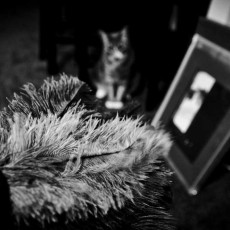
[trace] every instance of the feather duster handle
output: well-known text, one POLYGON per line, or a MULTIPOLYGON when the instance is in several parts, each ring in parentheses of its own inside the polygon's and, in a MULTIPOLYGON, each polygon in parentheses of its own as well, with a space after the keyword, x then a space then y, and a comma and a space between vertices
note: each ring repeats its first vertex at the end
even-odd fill
MULTIPOLYGON (((0 112, 0 167, 9 184, 14 217, 19 222, 26 222, 31 218, 43 224, 57 221, 59 215, 65 214, 67 221, 73 221, 77 219, 85 219, 89 216, 101 217, 107 214, 111 209, 115 210, 120 209, 129 201, 135 201, 135 194, 142 194, 144 187, 144 181, 148 178, 148 174, 156 170, 156 175, 158 175, 160 156, 170 148, 171 142, 168 135, 162 130, 158 130, 141 122, 141 118, 122 117, 118 115, 99 112, 100 107, 96 104, 88 109, 83 100, 73 102, 73 98, 84 84, 76 78, 63 75, 59 81, 52 79, 46 80, 39 90, 30 84, 23 87, 24 93, 20 95, 15 95, 8 108, 0 112)), ((159 173, 162 180, 155 180, 159 187, 170 183, 170 171, 166 170, 159 173)), ((170 219, 170 214, 165 215, 170 219)))

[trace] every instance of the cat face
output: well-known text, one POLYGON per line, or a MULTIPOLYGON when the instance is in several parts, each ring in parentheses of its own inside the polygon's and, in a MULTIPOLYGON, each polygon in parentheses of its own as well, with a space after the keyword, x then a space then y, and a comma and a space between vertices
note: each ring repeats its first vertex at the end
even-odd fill
POLYGON ((124 29, 118 32, 110 33, 106 33, 102 31, 100 31, 100 35, 102 39, 103 45, 103 51, 104 57, 108 63, 112 65, 113 64, 115 65, 120 63, 126 58, 128 49, 128 43, 127 32, 127 28, 124 28, 124 29))

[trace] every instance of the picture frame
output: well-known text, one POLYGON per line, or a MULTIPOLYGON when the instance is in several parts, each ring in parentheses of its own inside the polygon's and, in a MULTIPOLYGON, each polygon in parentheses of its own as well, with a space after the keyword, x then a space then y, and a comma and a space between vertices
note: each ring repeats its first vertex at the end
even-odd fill
POLYGON ((158 109, 152 121, 152 126, 162 126, 170 133, 173 143, 170 151, 164 156, 171 167, 189 194, 196 195, 199 191, 205 181, 220 161, 230 146, 230 54, 229 50, 212 40, 200 34, 196 33, 173 80, 166 95, 158 109))

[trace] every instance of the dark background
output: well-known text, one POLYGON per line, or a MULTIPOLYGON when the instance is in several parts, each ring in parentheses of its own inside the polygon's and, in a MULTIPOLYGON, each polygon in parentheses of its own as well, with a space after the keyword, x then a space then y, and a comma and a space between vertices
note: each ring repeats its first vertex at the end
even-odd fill
MULTIPOLYGON (((108 1, 103 3, 98 1, 76 1, 75 5, 72 1, 64 1, 65 11, 62 7, 63 1, 39 1, 23 0, 21 1, 7 1, 0 9, 0 107, 2 108, 7 105, 6 97, 12 98, 14 92, 18 92, 21 86, 27 82, 31 82, 38 86, 42 83, 45 78, 52 75, 56 76, 64 72, 75 76, 79 73, 79 65, 84 65, 88 58, 83 55, 88 42, 92 42, 93 35, 99 27, 108 30, 115 30, 129 23, 131 41, 136 53, 137 63, 137 68, 141 73, 143 80, 147 82, 148 95, 145 103, 147 112, 154 112, 165 93, 191 41, 192 36, 196 28, 199 16, 206 15, 207 8, 209 1, 156 1, 149 3, 135 2, 108 1), (175 3, 178 7, 178 14, 177 31, 169 30, 169 23, 175 3), (45 28, 46 33, 42 35, 40 31, 45 28), (159 82, 163 82, 163 88, 159 88, 159 82)), ((189 196, 176 178, 173 178, 173 208, 175 216, 178 220, 178 230, 230 229, 230 174, 225 165, 224 159, 210 177, 198 195, 194 197, 189 196)), ((85 75, 81 75, 82 81, 85 75)))
POLYGON ((91 1, 55 0, 46 1, 40 0, 40 58, 46 58, 48 64, 47 69, 49 74, 55 74, 60 72, 61 67, 57 62, 57 52, 56 44, 73 44, 75 51, 75 60, 78 65, 80 79, 91 85, 90 79, 87 74, 87 70, 90 64, 89 58, 87 55, 87 50, 89 46, 98 46, 96 36, 99 29, 109 32, 113 32, 121 29, 128 25, 130 41, 135 53, 135 69, 141 76, 141 80, 142 89, 147 86, 147 98, 144 102, 148 111, 153 111, 160 103, 182 59, 195 31, 199 17, 206 15, 209 4, 209 0, 204 0, 200 3, 198 0, 188 1, 177 0, 171 1, 157 1, 153 4, 149 2, 112 0, 108 1, 91 1), (176 26, 174 31, 170 26, 174 20, 176 26))
POLYGON ((5 105, 5 95, 9 96, 24 82, 31 81, 36 84, 40 84, 41 80, 46 76, 56 75, 62 72, 70 73, 74 75, 78 74, 80 78, 90 84, 86 69, 87 69, 89 62, 87 54, 87 47, 95 43, 95 35, 100 28, 106 31, 115 31, 128 24, 131 44, 135 52, 135 59, 136 71, 141 74, 141 79, 142 89, 147 87, 147 98, 142 102, 146 104, 146 110, 151 112, 155 110, 161 101, 179 66, 194 33, 200 16, 205 16, 209 5, 209 0, 204 0, 200 2, 198 0, 188 1, 177 0, 169 1, 157 1, 153 3, 142 3, 138 1, 95 1, 51 0, 47 1, 43 0, 23 0, 19 2, 10 0, 3 4, 0 10, 0 39, 1 51, 0 62, 2 75, 8 75, 8 78, 2 81, 0 99, 0 107, 5 105), (172 30, 169 25, 173 20, 176 21, 176 29, 172 30), (175 6, 177 10, 175 15, 175 6))

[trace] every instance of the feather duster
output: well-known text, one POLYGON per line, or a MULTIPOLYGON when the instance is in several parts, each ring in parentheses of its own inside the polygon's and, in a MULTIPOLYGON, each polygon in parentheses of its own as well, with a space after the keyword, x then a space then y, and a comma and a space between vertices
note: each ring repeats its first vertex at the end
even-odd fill
POLYGON ((26 84, 19 95, 15 94, 13 100, 9 102, 9 106, 0 112, 0 184, 1 202, 0 213, 2 220, 7 225, 6 229, 106 229, 110 230, 121 229, 173 229, 175 224, 171 212, 171 194, 170 190, 171 174, 161 157, 162 153, 169 151, 171 143, 169 136, 163 130, 154 128, 143 122, 137 114, 136 103, 131 103, 118 112, 106 110, 92 94, 86 84, 82 82, 76 77, 69 77, 63 74, 58 81, 52 78, 45 80, 43 85, 37 90, 33 84, 26 84))

